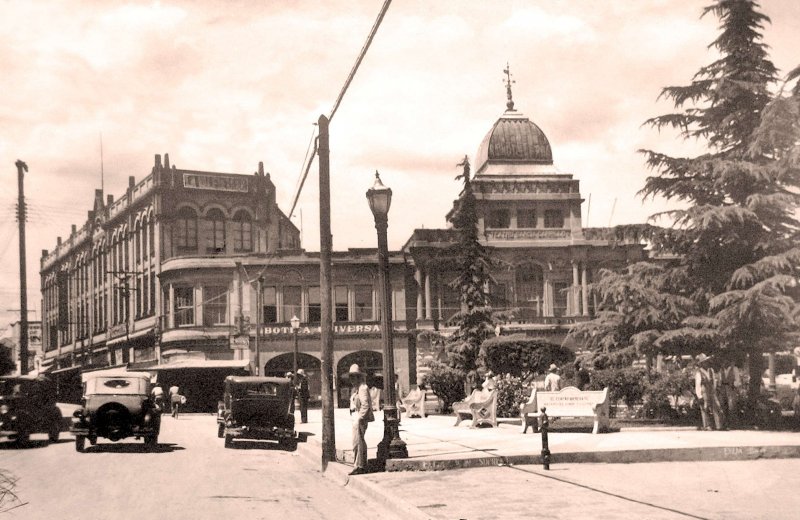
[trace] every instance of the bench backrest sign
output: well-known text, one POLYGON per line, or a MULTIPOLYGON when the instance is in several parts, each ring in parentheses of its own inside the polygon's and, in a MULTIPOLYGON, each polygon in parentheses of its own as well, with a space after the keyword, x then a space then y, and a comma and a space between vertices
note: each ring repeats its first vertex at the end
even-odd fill
POLYGON ((585 408, 588 404, 589 408, 603 398, 603 391, 581 391, 574 387, 567 387, 558 392, 537 392, 537 403, 539 407, 552 407, 563 408, 578 407, 585 408))

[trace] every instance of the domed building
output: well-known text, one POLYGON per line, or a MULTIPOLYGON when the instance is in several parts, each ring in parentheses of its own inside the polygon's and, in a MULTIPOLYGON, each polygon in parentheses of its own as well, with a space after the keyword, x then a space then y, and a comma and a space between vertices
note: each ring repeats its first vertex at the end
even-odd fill
MULTIPOLYGON (((477 204, 479 241, 489 248, 494 263, 489 290, 493 310, 507 310, 512 318, 497 331, 502 334, 523 333, 533 336, 548 337, 555 343, 561 343, 572 324, 593 317, 596 302, 590 290, 590 284, 601 268, 617 268, 645 258, 641 244, 616 243, 610 228, 583 228, 581 220, 581 205, 584 201, 580 192, 579 180, 555 168, 551 144, 544 131, 533 121, 515 108, 508 84, 506 109, 493 125, 480 144, 472 163, 474 175, 471 181, 477 204)), ((418 329, 428 328, 447 331, 452 316, 460 310, 459 295, 448 283, 457 276, 455 247, 458 239, 457 230, 451 229, 416 229, 403 248, 413 265, 417 289, 416 312, 418 329)), ((422 371, 425 357, 431 350, 421 341, 418 347, 418 369, 422 371)), ((456 206, 447 215, 450 223, 456 206)))

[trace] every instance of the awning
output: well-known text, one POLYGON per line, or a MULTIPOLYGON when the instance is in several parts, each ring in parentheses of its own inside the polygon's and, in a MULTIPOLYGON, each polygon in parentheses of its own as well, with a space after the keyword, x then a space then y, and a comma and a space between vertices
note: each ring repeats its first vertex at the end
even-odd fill
POLYGON ((75 372, 79 371, 84 367, 80 366, 71 366, 50 371, 49 373, 52 375, 64 374, 70 372, 75 372))
POLYGON ((165 364, 157 365, 151 367, 143 368, 143 370, 150 371, 174 370, 183 369, 213 369, 236 368, 247 368, 250 364, 250 360, 214 360, 192 359, 184 359, 165 364))

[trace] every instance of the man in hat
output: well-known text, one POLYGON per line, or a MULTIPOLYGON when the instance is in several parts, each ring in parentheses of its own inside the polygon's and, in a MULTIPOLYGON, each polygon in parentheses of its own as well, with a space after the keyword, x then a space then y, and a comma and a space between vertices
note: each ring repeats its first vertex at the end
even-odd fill
POLYGON ((349 475, 363 474, 367 472, 367 447, 365 439, 365 435, 368 423, 374 421, 374 417, 369 389, 366 383, 366 375, 362 372, 357 364, 352 364, 348 374, 352 391, 350 398, 350 411, 352 423, 352 434, 354 457, 354 469, 349 475))
POLYGON ((558 372, 558 368, 556 364, 551 364, 549 368, 549 372, 546 377, 544 383, 544 387, 545 391, 554 391, 552 392, 560 391, 561 387, 561 378, 558 372))
POLYGON ((308 421, 307 413, 308 409, 308 403, 310 396, 308 379, 303 368, 297 370, 297 374, 295 388, 299 403, 301 416, 301 423, 307 423, 308 421))
POLYGON ((289 408, 289 413, 293 415, 295 411, 295 401, 297 394, 295 384, 295 379, 292 371, 287 371, 285 376, 290 382, 292 386, 292 396, 289 408))
POLYGON ((699 354, 696 359, 697 367, 695 373, 695 392, 700 403, 702 426, 703 430, 712 430, 711 421, 709 414, 713 415, 714 424, 717 430, 723 429, 724 420, 717 390, 719 383, 718 377, 712 365, 712 358, 703 354, 699 354))

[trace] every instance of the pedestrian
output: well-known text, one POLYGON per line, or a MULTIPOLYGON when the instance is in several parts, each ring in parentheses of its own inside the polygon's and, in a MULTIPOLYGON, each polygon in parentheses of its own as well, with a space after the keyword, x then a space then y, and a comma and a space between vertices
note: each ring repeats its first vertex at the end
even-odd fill
POLYGON ((352 436, 354 456, 354 468, 350 475, 359 475, 367 472, 367 448, 365 437, 368 423, 374 421, 374 417, 369 389, 366 383, 366 375, 359 368, 358 364, 353 364, 350 368, 348 374, 351 387, 350 410, 352 425, 352 436))
POLYGON ((738 368, 733 362, 719 369, 719 397, 721 402, 723 414, 728 423, 725 427, 736 427, 739 423, 739 390, 741 386, 741 378, 738 368))
POLYGON ((301 423, 308 423, 308 403, 310 396, 308 379, 303 368, 297 370, 297 382, 295 386, 299 402, 301 417, 301 423))
POLYGON ((163 409, 164 403, 164 392, 162 387, 160 383, 156 383, 151 392, 152 397, 155 405, 159 412, 163 409))
POLYGON ((703 430, 722 429, 724 425, 723 415, 719 399, 718 392, 719 379, 712 365, 712 358, 701 353, 697 358, 697 367, 695 371, 695 392, 700 404, 702 423, 703 430), (710 423, 713 416, 714 428, 710 423))
POLYGON ((482 390, 487 394, 496 388, 496 382, 494 378, 494 375, 492 371, 486 371, 484 382, 482 384, 482 390))
POLYGON ((169 388, 169 393, 171 409, 171 413, 172 417, 177 418, 182 399, 178 385, 174 385, 169 388))
POLYGON ((545 391, 551 391, 556 392, 561 390, 561 378, 558 372, 558 367, 554 364, 549 365, 549 372, 546 377, 544 383, 544 387, 545 391))
POLYGON ((290 372, 286 372, 285 376, 289 381, 291 385, 292 390, 292 394, 290 403, 289 412, 290 414, 294 414, 295 410, 295 400, 297 396, 295 385, 295 379, 293 375, 293 372, 289 371, 290 372))
POLYGON ((590 380, 590 376, 588 370, 583 366, 583 362, 579 359, 575 361, 575 369, 576 385, 579 390, 583 390, 589 386, 590 380))

